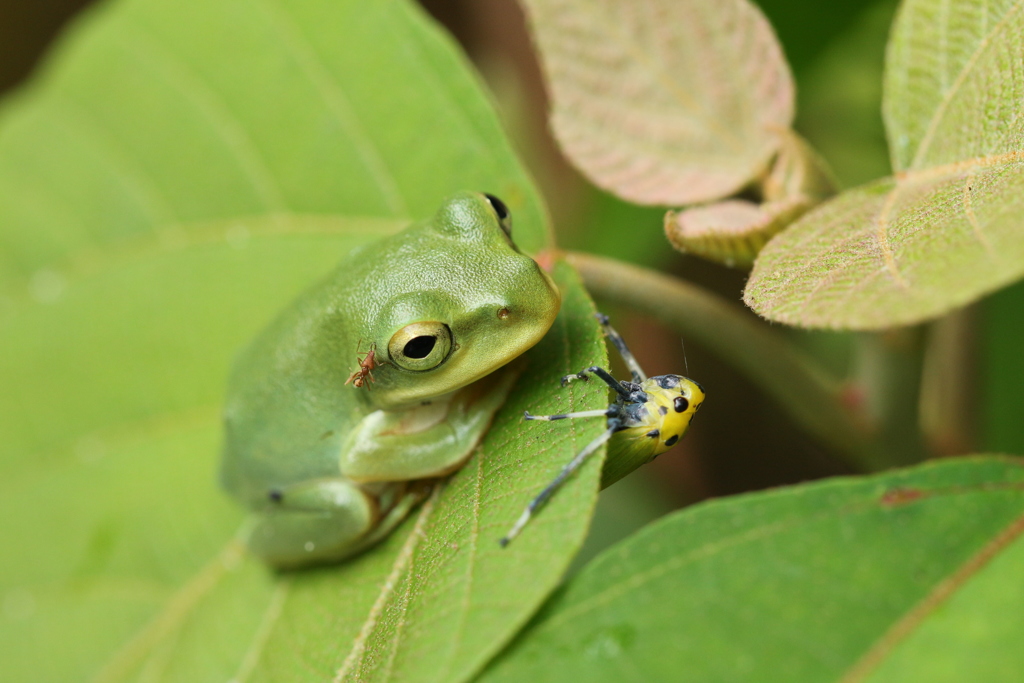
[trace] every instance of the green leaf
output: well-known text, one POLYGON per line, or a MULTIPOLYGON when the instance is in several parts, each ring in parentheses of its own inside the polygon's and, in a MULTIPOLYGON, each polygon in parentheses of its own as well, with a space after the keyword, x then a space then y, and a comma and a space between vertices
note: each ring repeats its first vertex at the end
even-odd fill
POLYGON ((701 0, 643 0, 626 3, 618 0, 524 0, 552 98, 551 126, 567 157, 595 184, 627 200, 642 204, 677 205, 717 199, 736 192, 765 172, 780 143, 775 133, 792 124, 794 99, 792 78, 775 35, 760 10, 746 0, 724 0, 710 4, 701 0))
POLYGON ((1024 240, 1019 229, 1019 199, 1024 183, 1024 131, 1017 115, 1024 77, 1014 65, 1024 57, 1024 3, 1005 0, 908 0, 901 9, 890 40, 885 79, 884 112, 895 176, 857 188, 818 208, 770 243, 758 258, 744 298, 753 309, 770 319, 803 326, 872 329, 918 322, 968 303, 1024 275, 1024 240))
POLYGON ((714 501, 665 517, 597 558, 554 597, 512 647, 487 670, 481 681, 789 681, 898 682, 1015 681, 1024 663, 1024 624, 1018 616, 1024 612, 1024 464, 1018 459, 977 457, 940 462, 866 478, 844 478, 714 501))
POLYGON ((0 680, 332 680, 346 663, 365 680, 466 678, 510 638, 555 585, 582 540, 598 484, 600 462, 590 463, 511 548, 500 552, 497 541, 538 488, 602 425, 522 425, 518 418, 526 407, 536 411, 600 407, 608 398, 597 385, 557 392, 557 376, 606 359, 590 303, 572 272, 559 270, 566 306, 551 335, 528 355, 529 366, 477 457, 386 543, 345 566, 279 577, 247 558, 235 537, 243 514, 216 487, 223 386, 232 354, 298 293, 329 270, 345 252, 433 212, 447 193, 466 188, 493 191, 516 213, 516 240, 529 252, 548 244, 543 208, 461 54, 412 3, 396 0, 364 4, 352 0, 126 0, 102 6, 79 21, 35 82, 0 110, 0 407, 0 540, 9 550, 0 566, 0 680), (415 666, 419 656, 429 657, 434 669, 415 666))

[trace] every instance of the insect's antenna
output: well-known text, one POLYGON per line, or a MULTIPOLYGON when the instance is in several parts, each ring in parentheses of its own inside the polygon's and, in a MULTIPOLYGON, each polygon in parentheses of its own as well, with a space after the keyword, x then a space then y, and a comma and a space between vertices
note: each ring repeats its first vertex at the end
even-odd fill
POLYGON ((685 349, 685 342, 682 338, 680 339, 683 353, 684 361, 684 371, 686 372, 686 376, 689 377, 690 375, 688 368, 688 363, 686 354, 685 349))
POLYGON ((599 447, 609 440, 619 426, 618 420, 610 421, 614 424, 610 424, 607 430, 593 440, 576 455, 560 472, 529 504, 509 532, 499 542, 502 547, 506 547, 523 529, 537 510, 544 505, 547 501, 569 476, 583 464, 590 455, 597 451, 599 447))

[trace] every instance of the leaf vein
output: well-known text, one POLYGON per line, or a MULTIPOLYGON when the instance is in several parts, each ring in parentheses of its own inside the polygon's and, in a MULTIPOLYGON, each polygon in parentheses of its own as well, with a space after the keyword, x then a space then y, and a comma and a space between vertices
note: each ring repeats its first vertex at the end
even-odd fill
POLYGON ((126 47, 143 61, 147 63, 188 99, 206 119, 232 153, 235 160, 265 206, 271 211, 278 212, 285 210, 286 206, 278 182, 262 158, 254 142, 240 121, 191 67, 178 55, 161 45, 158 39, 139 24, 133 23, 136 34, 125 32, 118 34, 126 47))
POLYGON ((275 16, 275 23, 285 43, 354 146, 362 162, 373 178, 386 204, 395 215, 403 216, 408 213, 408 209, 395 181, 381 155, 362 125, 350 101, 337 79, 332 76, 318 55, 312 43, 296 24, 280 0, 263 0, 264 7, 275 16))
POLYGON ((150 651, 166 638, 174 636, 189 615, 205 595, 216 586, 230 567, 237 565, 244 553, 244 547, 237 538, 232 538, 221 551, 172 596, 161 611, 107 660, 91 680, 95 683, 110 683, 123 680, 139 665, 143 662, 150 651))
POLYGON ((273 631, 274 627, 282 612, 292 584, 291 576, 279 579, 248 648, 245 653, 235 674, 231 679, 232 683, 246 683, 256 668, 273 631))
POLYGON ((59 100, 63 106, 55 108, 66 126, 75 129, 80 133, 79 139, 91 142, 95 152, 106 160, 115 171, 121 184, 149 214, 152 225, 177 222, 178 218, 170 202, 150 173, 137 164, 130 161, 131 155, 121 150, 117 137, 110 134, 96 116, 91 113, 81 103, 64 93, 59 100))

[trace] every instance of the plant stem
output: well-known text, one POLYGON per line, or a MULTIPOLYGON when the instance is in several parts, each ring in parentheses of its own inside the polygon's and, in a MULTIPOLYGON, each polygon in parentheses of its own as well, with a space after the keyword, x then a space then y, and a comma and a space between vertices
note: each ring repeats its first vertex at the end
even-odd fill
POLYGON ((925 460, 927 452, 920 425, 920 397, 924 352, 924 329, 920 327, 907 327, 871 334, 859 335, 857 341, 857 366, 854 380, 863 397, 863 409, 868 420, 874 425, 875 443, 879 458, 891 466, 903 466, 925 460))
POLYGON ((767 325, 747 315, 739 308, 702 289, 671 276, 611 259, 570 251, 563 257, 579 271, 587 288, 597 297, 650 315, 690 339, 694 340, 743 373, 783 407, 799 425, 842 454, 859 470, 873 470, 891 464, 881 461, 872 441, 868 422, 843 402, 843 383, 830 377, 813 361, 767 325))

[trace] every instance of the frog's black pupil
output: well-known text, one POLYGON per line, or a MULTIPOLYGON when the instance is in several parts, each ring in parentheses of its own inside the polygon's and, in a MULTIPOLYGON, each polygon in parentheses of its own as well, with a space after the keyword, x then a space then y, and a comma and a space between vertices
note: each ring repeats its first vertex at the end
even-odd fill
POLYGON ((405 356, 412 359, 421 359, 427 357, 435 346, 436 341, 436 337, 432 336, 418 336, 407 342, 403 350, 405 356))
POLYGON ((504 202, 493 195, 485 193, 484 195, 491 205, 500 220, 503 221, 509 217, 510 213, 509 209, 504 203, 504 202))
POLYGON ((681 413, 685 411, 689 406, 688 400, 683 397, 676 397, 674 400, 674 408, 676 412, 681 413))

